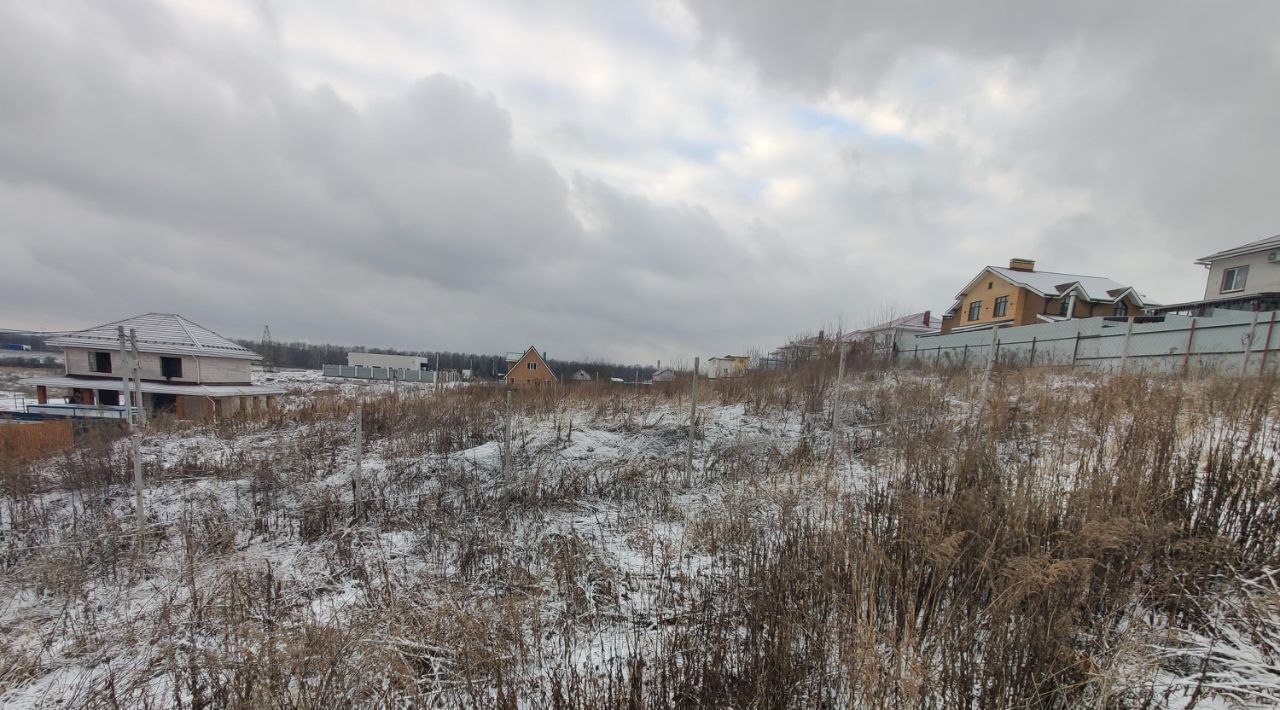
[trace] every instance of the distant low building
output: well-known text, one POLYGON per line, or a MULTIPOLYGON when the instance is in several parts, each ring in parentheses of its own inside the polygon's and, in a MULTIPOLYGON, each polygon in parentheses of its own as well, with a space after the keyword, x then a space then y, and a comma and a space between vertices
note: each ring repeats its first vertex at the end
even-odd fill
POLYGON ((591 381, 592 379, 591 375, 584 370, 580 369, 574 373, 569 378, 574 381, 591 381))
POLYGON ((660 368, 653 373, 651 380, 655 383, 671 382, 675 379, 675 374, 673 370, 669 368, 660 368))
POLYGON ((125 374, 118 329, 135 332, 140 358, 142 405, 151 413, 165 413, 186 419, 220 416, 272 407, 283 390, 271 387, 256 386, 251 383, 251 363, 262 358, 258 354, 176 314, 150 313, 49 339, 47 343, 64 350, 65 375, 22 379, 21 383, 36 386, 39 413, 69 416, 121 416, 126 403, 138 406, 134 397, 123 395, 125 374), (70 405, 50 405, 48 398, 49 389, 69 390, 70 405))
POLYGON ((347 366, 377 367, 391 369, 407 369, 420 370, 431 369, 431 359, 426 357, 407 355, 398 355, 363 352, 349 352, 347 356, 347 366))
POLYGON ((512 363, 509 353, 508 358, 509 368, 504 379, 509 386, 522 388, 552 385, 556 384, 556 377, 546 361, 544 356, 531 346, 512 363))
POLYGON ((932 315, 929 310, 898 318, 849 333, 842 337, 844 343, 857 343, 863 345, 875 356, 890 357, 896 344, 908 336, 935 334, 940 332, 940 324, 932 315))

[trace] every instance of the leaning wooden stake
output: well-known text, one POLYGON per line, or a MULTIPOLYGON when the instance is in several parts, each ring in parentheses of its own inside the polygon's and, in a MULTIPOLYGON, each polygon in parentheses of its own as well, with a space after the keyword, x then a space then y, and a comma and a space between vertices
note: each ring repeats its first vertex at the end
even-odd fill
POLYGON ((362 513, 362 405, 357 405, 354 416, 354 432, 355 460, 352 481, 354 508, 354 515, 357 520, 361 519, 362 513))
POLYGON ((693 457, 695 438, 697 411, 697 388, 700 364, 700 358, 695 356, 691 389, 691 409, 688 433, 686 464, 686 482, 692 482, 693 464, 693 457))
POLYGON ((502 471, 504 479, 509 479, 512 458, 511 451, 512 430, 511 411, 512 393, 509 388, 506 393, 505 402, 505 412, 504 435, 502 465, 502 471))
POLYGON ((843 375, 845 363, 845 349, 842 343, 840 348, 839 361, 835 386, 832 416, 831 433, 831 443, 829 459, 830 466, 834 467, 836 458, 837 432, 841 419, 841 396, 843 375))

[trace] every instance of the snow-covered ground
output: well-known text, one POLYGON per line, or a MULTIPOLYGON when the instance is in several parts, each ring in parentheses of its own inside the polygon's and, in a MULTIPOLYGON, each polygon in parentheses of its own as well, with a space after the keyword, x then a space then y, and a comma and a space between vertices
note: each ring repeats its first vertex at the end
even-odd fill
MULTIPOLYGON (((426 697, 466 699, 457 679, 478 677, 477 665, 499 662, 518 670, 505 682, 533 693, 567 670, 608 678, 637 656, 674 654, 672 628, 698 614, 697 598, 752 556, 728 530, 782 528, 797 516, 829 521, 830 512, 885 485, 876 443, 892 417, 928 436, 979 415, 966 396, 940 395, 945 379, 869 378, 848 386, 833 465, 829 416, 704 396, 691 472, 686 469, 688 400, 629 392, 518 407, 512 418, 510 467, 503 467, 504 410, 498 397, 468 396, 463 384, 439 396, 431 385, 402 384, 396 401, 391 383, 326 379, 317 371, 255 372, 255 383, 278 385, 290 392, 280 415, 210 424, 159 424, 141 438, 147 554, 140 560, 133 554, 134 510, 128 440, 36 464, 29 492, 0 500, 0 630, 0 703, 7 707, 75 707, 119 697, 123 705, 187 703, 221 681, 208 676, 193 684, 187 665, 286 664, 290 647, 315 648, 314 633, 336 633, 335 673, 355 662, 410 663, 426 697), (929 391, 946 407, 901 417, 891 402, 929 391), (359 470, 350 411, 355 400, 366 405, 359 470), (356 519, 355 488, 361 489, 362 515, 356 519)), ((1073 392, 1070 382, 1050 382, 1049 391, 1073 392)), ((339 682, 359 685, 364 675, 353 671, 339 682)), ((1078 394, 1087 398, 1094 382, 1081 381, 1078 394)), ((1163 682, 1172 689, 1184 678, 1165 675, 1163 682)), ((1186 703, 1192 690, 1165 700, 1186 703)), ((1036 457, 1012 446, 1006 455, 1036 457)))

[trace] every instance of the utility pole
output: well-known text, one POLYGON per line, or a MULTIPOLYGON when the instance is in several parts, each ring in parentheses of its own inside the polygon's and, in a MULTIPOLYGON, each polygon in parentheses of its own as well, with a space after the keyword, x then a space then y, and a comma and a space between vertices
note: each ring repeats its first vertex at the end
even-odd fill
POLYGON ((439 352, 437 352, 435 359, 435 390, 437 395, 439 395, 441 388, 441 375, 439 361, 439 352))
POLYGON ((262 345, 264 360, 264 370, 268 372, 274 372, 274 365, 270 351, 272 343, 269 325, 264 325, 262 337, 262 345))
POLYGON ((136 346, 136 331, 131 329, 128 341, 122 326, 117 326, 117 333, 121 351, 120 362, 122 373, 122 396, 125 407, 125 416, 130 432, 130 440, 134 479, 135 497, 135 512, 137 548, 140 553, 145 551, 145 513, 143 503, 143 489, 144 485, 140 454, 140 441, 141 435, 138 429, 143 420, 141 411, 140 370, 138 364, 139 357, 136 346), (137 418, 131 400, 133 390, 137 392, 138 401, 137 418), (135 380, 131 385, 131 377, 135 380), (128 348, 132 343, 133 349, 128 348))
POLYGON ((355 462, 352 480, 354 508, 355 519, 360 520, 362 516, 362 411, 362 405, 357 405, 354 416, 354 428, 355 462))
POLYGON ((132 369, 130 365, 131 355, 123 326, 117 326, 117 332, 120 351, 120 365, 122 380, 122 399, 125 404, 125 417, 131 433, 135 426, 134 410, 130 404, 130 399, 132 390, 131 377, 132 369))
POLYGON ((132 354, 131 361, 133 372, 134 387, 138 412, 138 420, 144 428, 148 421, 147 411, 144 405, 143 396, 141 389, 141 379, 140 352, 137 345, 136 329, 130 328, 130 343, 132 347, 132 354))
POLYGON ((693 463, 693 456, 695 441, 697 406, 697 387, 700 364, 700 358, 695 356, 691 389, 691 410, 689 424, 686 460, 686 484, 692 483, 693 463))

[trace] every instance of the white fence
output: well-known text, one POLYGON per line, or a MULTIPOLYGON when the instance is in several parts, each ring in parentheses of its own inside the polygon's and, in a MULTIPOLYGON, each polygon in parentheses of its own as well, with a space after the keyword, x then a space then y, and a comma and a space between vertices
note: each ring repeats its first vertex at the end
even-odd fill
MULTIPOLYGON (((324 376, 331 377, 393 381, 435 383, 436 371, 402 368, 392 368, 369 366, 357 366, 330 364, 324 364, 322 367, 324 376)), ((441 382, 449 382, 458 381, 459 377, 458 373, 448 371, 440 373, 441 382)))
POLYGON ((1089 318, 1011 328, 978 330, 944 335, 924 335, 906 338, 896 346, 895 362, 962 367, 986 367, 990 361, 1010 367, 1058 366, 1087 368, 1104 371, 1241 374, 1276 373, 1280 368, 1280 334, 1275 312, 1218 311, 1210 317, 1198 318, 1170 315, 1151 323, 1148 318, 1126 319, 1089 318))

